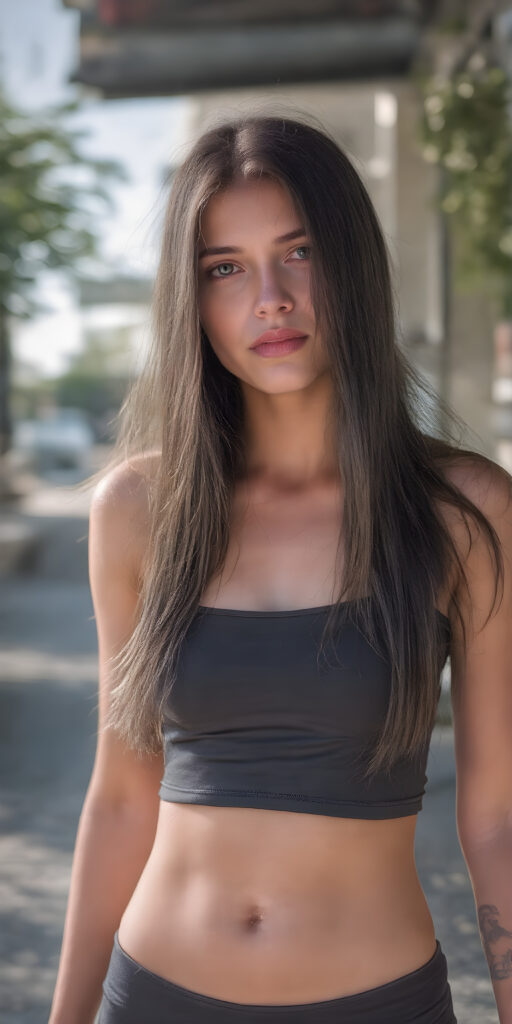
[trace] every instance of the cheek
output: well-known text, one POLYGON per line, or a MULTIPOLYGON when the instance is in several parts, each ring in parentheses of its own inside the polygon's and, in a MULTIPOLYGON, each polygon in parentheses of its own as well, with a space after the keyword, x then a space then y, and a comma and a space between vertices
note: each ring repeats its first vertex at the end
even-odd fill
POLYGON ((202 320, 210 322, 216 322, 221 314, 222 303, 211 286, 199 291, 199 311, 202 320))
POLYGON ((206 329, 207 343, 225 369, 241 380, 250 383, 251 379, 247 357, 240 343, 240 334, 234 330, 230 331, 225 327, 221 329, 210 324, 210 331, 206 329))
POLYGON ((240 345, 241 332, 237 325, 235 309, 213 295, 210 294, 199 299, 198 305, 200 322, 211 347, 222 364, 233 373, 238 371, 237 351, 240 345))
POLYGON ((233 340, 240 337, 240 325, 243 320, 242 312, 238 302, 230 301, 226 295, 221 295, 221 287, 216 292, 213 288, 199 298, 199 313, 201 324, 210 338, 223 348, 229 348, 233 340))

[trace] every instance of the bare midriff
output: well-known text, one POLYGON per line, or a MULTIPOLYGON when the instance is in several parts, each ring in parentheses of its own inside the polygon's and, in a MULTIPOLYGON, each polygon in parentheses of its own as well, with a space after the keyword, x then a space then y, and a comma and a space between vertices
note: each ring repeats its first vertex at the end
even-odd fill
POLYGON ((157 975, 198 993, 235 1002, 287 1004, 319 1001, 349 995, 381 985, 423 966, 435 953, 436 939, 432 918, 417 874, 414 857, 416 815, 380 820, 342 818, 306 813, 239 807, 222 807, 161 801, 156 835, 152 851, 119 925, 118 941, 127 954, 157 975))

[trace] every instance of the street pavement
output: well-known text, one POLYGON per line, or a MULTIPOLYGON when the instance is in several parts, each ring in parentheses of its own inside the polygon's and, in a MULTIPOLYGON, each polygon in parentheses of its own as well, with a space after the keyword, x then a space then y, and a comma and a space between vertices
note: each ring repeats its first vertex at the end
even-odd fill
MULTIPOLYGON (((1 582, 0 613, 0 901, 0 1019, 5 1024, 46 1024, 57 970, 77 824, 94 757, 97 722, 97 657, 96 634, 87 570, 88 495, 76 496, 61 483, 40 482, 23 500, 18 513, 42 530, 44 539, 38 558, 22 571, 4 577, 1 582)), ((429 779, 422 812, 418 816, 415 851, 418 872, 446 958, 458 1024, 499 1024, 487 965, 479 937, 472 887, 457 838, 455 819, 455 774, 452 727, 444 725, 434 729, 427 771, 429 779)))

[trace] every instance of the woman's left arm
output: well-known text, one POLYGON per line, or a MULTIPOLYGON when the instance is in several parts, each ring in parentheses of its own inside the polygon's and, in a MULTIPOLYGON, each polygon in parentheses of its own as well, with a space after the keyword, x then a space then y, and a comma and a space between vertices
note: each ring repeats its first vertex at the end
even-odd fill
POLYGON ((463 561, 470 593, 459 586, 457 594, 467 631, 467 644, 464 652, 460 623, 452 616, 451 689, 457 782, 456 795, 457 833, 472 884, 481 939, 488 965, 501 1024, 512 1024, 512 476, 490 461, 484 468, 480 465, 458 485, 489 519, 500 539, 504 568, 503 600, 484 626, 494 595, 495 577, 488 544, 480 529, 463 561))

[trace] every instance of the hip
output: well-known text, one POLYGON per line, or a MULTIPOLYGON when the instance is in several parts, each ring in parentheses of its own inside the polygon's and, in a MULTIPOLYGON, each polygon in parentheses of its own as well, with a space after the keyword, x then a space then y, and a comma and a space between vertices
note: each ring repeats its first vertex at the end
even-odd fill
POLYGON ((297 1003, 253 1003, 219 999, 164 979, 141 965, 122 948, 116 932, 110 961, 103 985, 103 995, 97 1024, 140 1024, 141 1019, 147 1024, 206 1024, 223 1024, 234 1016, 248 1024, 272 1023, 277 1020, 292 1024, 429 1024, 456 1024, 445 956, 437 938, 433 955, 415 971, 407 973, 383 985, 338 998, 297 1003))

